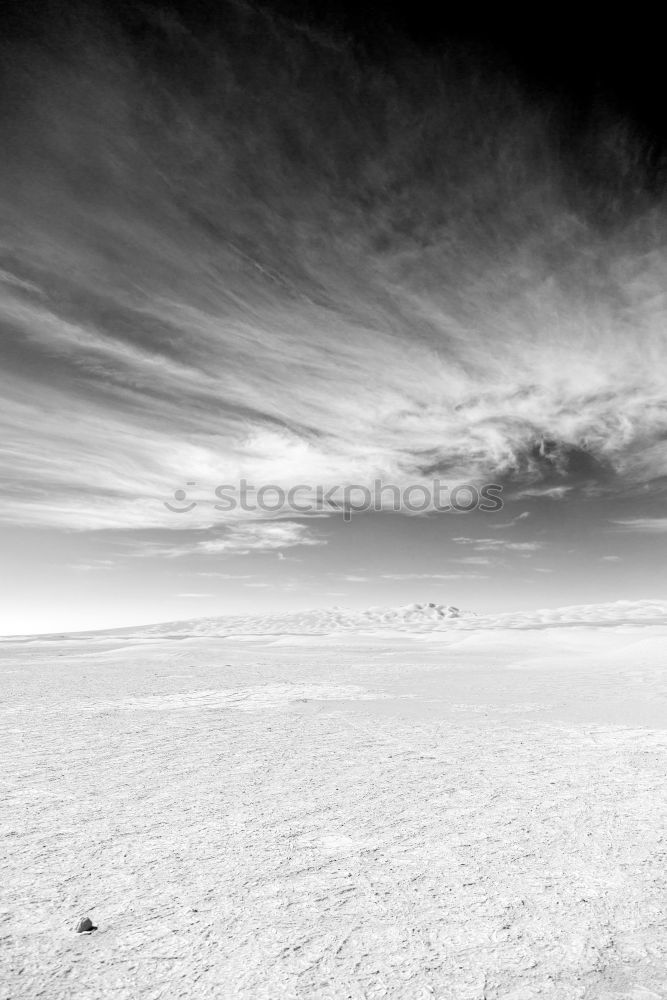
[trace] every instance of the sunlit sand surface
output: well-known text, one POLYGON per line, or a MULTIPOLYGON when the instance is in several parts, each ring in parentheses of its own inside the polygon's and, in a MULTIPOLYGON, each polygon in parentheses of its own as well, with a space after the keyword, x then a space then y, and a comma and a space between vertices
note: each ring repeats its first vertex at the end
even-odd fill
POLYGON ((667 625, 643 624, 451 629, 441 634, 364 634, 165 637, 170 629, 1 644, 3 793, 2 942, 5 996, 64 998, 360 998, 527 1000, 534 997, 649 1000, 667 996, 666 873, 667 625), (81 915, 89 915, 98 930, 78 935, 74 929, 81 915))

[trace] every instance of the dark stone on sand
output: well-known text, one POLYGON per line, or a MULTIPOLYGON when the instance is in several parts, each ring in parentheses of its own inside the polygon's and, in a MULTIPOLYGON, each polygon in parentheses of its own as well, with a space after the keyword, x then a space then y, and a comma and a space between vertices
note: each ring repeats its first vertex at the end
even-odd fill
POLYGON ((86 916, 81 918, 78 922, 76 928, 76 933, 83 933, 90 932, 96 930, 96 928, 93 924, 90 918, 86 916))

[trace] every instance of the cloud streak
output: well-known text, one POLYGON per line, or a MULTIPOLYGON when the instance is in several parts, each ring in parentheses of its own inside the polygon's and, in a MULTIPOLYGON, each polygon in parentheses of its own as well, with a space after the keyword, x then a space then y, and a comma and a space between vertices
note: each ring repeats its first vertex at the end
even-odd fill
POLYGON ((612 523, 620 530, 631 532, 658 534, 667 533, 667 517, 636 517, 638 518, 620 519, 612 520, 612 523))
MULTIPOLYGON (((523 555, 529 555, 543 548, 542 543, 534 541, 528 542, 512 542, 496 538, 473 538, 460 536, 452 539, 455 544, 469 546, 475 551, 496 553, 517 552, 523 555)), ((468 563, 480 561, 475 557, 468 557, 459 561, 468 563)))
MULTIPOLYGON (((173 544, 161 542, 147 542, 135 548, 133 554, 142 558, 175 558, 189 556, 226 556, 279 551, 296 546, 315 546, 327 544, 327 540, 313 535, 305 525, 293 522, 280 521, 264 523, 259 522, 230 525, 210 537, 206 531, 189 531, 185 541, 173 544)), ((242 579, 239 575, 214 573, 229 579, 242 579)))

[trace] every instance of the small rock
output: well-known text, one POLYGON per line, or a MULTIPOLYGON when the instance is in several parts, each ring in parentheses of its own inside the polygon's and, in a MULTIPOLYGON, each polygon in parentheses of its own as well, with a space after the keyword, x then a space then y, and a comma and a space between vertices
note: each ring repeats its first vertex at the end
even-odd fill
POLYGON ((76 933, 83 933, 90 932, 96 930, 96 928, 93 924, 90 918, 86 916, 81 918, 78 922, 76 928, 76 933))

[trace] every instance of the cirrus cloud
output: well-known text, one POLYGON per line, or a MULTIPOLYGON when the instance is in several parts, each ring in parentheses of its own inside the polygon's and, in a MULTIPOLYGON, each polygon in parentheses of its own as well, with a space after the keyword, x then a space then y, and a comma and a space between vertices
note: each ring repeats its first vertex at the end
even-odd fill
POLYGON ((508 481, 520 497, 566 498, 579 487, 612 492, 667 475, 666 207, 650 193, 634 138, 618 123, 585 137, 586 174, 562 153, 559 129, 508 84, 463 70, 453 59, 377 69, 360 65, 352 48, 274 19, 266 32, 266 14, 229 5, 226 37, 209 46, 144 14, 143 47, 117 24, 75 40, 13 53, 15 72, 3 100, 2 123, 14 140, 1 168, 5 227, 0 252, 0 318, 4 328, 1 391, 3 522, 75 528, 177 527, 158 502, 185 481, 220 482, 246 477, 288 486, 301 482, 368 484, 377 477, 403 485, 441 474, 451 481, 508 481))

